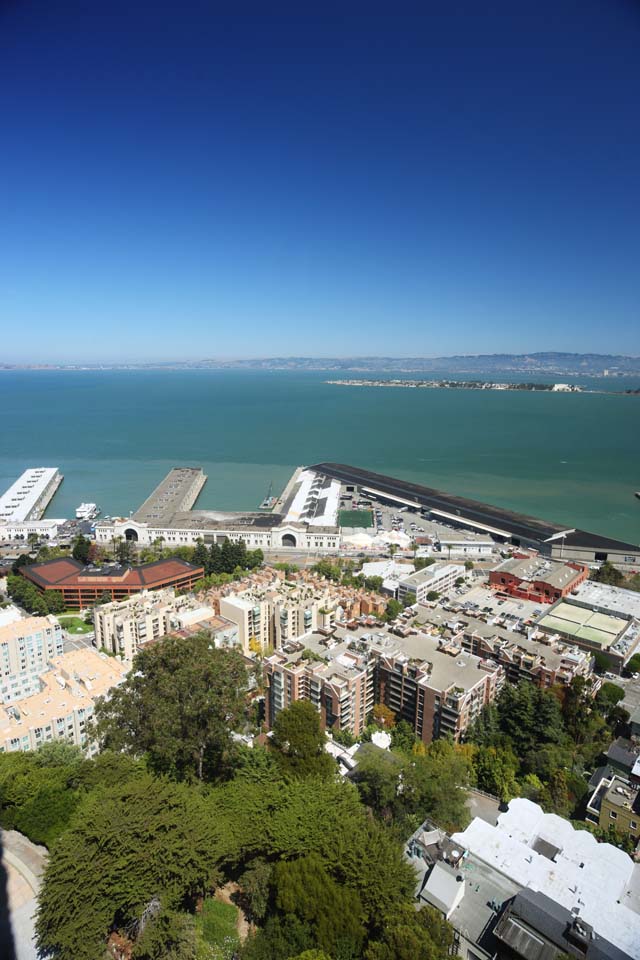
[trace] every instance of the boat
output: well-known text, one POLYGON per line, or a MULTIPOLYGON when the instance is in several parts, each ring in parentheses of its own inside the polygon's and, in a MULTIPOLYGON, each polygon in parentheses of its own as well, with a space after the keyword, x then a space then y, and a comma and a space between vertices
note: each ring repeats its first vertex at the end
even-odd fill
POLYGON ((640 491, 636 491, 635 493, 635 497, 639 499, 640 499, 640 491))
POLYGON ((269 486, 267 494, 261 503, 259 509, 264 510, 268 510, 272 508, 276 501, 276 498, 272 495, 273 483, 272 481, 269 486))
POLYGON ((81 503, 76 509, 75 514, 77 519, 85 521, 95 519, 100 514, 100 510, 95 503, 81 503))

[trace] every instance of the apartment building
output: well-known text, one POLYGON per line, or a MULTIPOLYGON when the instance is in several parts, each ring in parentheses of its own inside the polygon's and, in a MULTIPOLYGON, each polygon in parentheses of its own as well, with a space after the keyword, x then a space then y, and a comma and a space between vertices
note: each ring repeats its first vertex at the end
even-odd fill
POLYGON ((299 699, 307 699, 317 707, 324 727, 348 731, 357 736, 362 732, 375 702, 383 702, 400 718, 405 719, 426 744, 448 733, 456 740, 462 739, 484 705, 494 700, 504 680, 504 672, 500 666, 449 646, 438 639, 421 633, 399 638, 386 632, 372 633, 362 629, 352 632, 338 627, 330 639, 318 633, 304 639, 304 643, 290 644, 264 661, 267 725, 272 724, 279 711, 299 699))
POLYGON ((193 596, 177 596, 172 588, 155 592, 144 592, 124 600, 97 606, 94 610, 94 621, 96 646, 121 657, 127 662, 131 661, 141 646, 171 633, 183 631, 188 628, 206 629, 215 617, 215 609, 203 605, 193 596))
POLYGON ((289 583, 276 579, 266 584, 257 584, 240 593, 219 598, 220 614, 238 625, 239 640, 246 654, 263 652, 270 647, 279 649, 289 642, 321 629, 329 629, 336 614, 337 604, 328 585, 322 580, 319 585, 304 581, 289 583))
POLYGON ((265 659, 264 667, 266 690, 266 723, 271 727, 278 713, 298 700, 304 699, 312 703, 319 711, 323 728, 337 730, 347 730, 357 737, 363 732, 375 702, 375 663, 373 659, 345 651, 334 660, 307 659, 308 651, 299 646, 294 654, 279 652, 265 659))
POLYGON ((577 676, 588 677, 592 674, 593 658, 591 654, 577 646, 550 639, 546 643, 518 634, 507 635, 509 631, 499 631, 492 625, 477 621, 467 623, 458 636, 463 647, 477 656, 494 661, 502 666, 509 681, 516 684, 522 680, 529 680, 544 688, 560 683, 568 686, 577 676))
POLYGON ((0 752, 35 750, 44 743, 62 738, 85 749, 90 755, 97 748, 87 741, 86 724, 93 714, 95 701, 98 697, 107 695, 111 688, 122 682, 128 668, 117 660, 90 648, 83 648, 52 658, 48 669, 40 676, 40 690, 36 693, 0 707, 0 752))
POLYGON ((449 736, 459 743, 484 707, 494 701, 504 681, 504 672, 501 666, 440 642, 437 647, 428 652, 429 659, 422 659, 426 652, 421 650, 422 645, 410 637, 412 650, 406 648, 381 656, 378 665, 378 689, 380 701, 386 704, 398 717, 410 723, 418 737, 427 744, 443 736, 449 736))
POLYGON ((28 617, 0 626, 0 703, 9 703, 40 691, 39 676, 47 668, 47 663, 64 652, 64 638, 62 628, 54 616, 28 617))
POLYGON ((453 587, 457 578, 464 573, 459 565, 437 563, 416 572, 398 582, 398 601, 405 603, 409 602, 414 594, 418 603, 423 604, 427 602, 427 596, 430 592, 445 593, 453 587))

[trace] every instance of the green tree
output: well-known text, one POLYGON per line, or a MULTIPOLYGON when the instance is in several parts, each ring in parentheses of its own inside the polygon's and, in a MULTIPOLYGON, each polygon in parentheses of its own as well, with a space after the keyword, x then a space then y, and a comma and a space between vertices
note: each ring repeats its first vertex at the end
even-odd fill
POLYGON ((62 593, 58 591, 52 590, 45 593, 44 600, 48 610, 51 614, 61 613, 67 608, 62 593))
POLYGON ((413 905, 400 901, 381 918, 380 931, 380 939, 369 944, 364 953, 365 960, 446 960, 450 957, 454 939, 454 932, 452 927, 435 908, 426 905, 417 911, 413 905))
POLYGON ((219 877, 214 853, 215 847, 202 798, 184 785, 170 783, 147 774, 135 781, 90 795, 82 805, 71 827, 57 842, 48 861, 40 896, 36 925, 38 948, 54 960, 94 960, 103 953, 108 933, 114 928, 126 931, 137 925, 151 902, 156 898, 162 910, 173 910, 192 903, 219 877))
POLYGON ((519 792, 518 785, 516 779, 518 771, 518 760, 510 750, 493 746, 481 746, 476 749, 473 756, 473 762, 479 787, 484 790, 499 797, 503 801, 508 801, 519 792))
POLYGON ((616 586, 620 586, 624 581, 624 576, 613 564, 608 561, 604 561, 596 572, 590 576, 592 580, 603 583, 616 586))
POLYGON ((208 570, 210 558, 210 554, 208 549, 202 540, 198 540, 192 556, 192 561, 195 565, 204 567, 205 573, 209 572, 208 570))
POLYGON ((385 614, 385 619, 390 622, 397 618, 403 609, 403 604, 392 597, 387 603, 385 614))
POLYGON ((364 910, 357 892, 336 882, 330 875, 318 854, 314 853, 291 862, 283 862, 275 865, 273 882, 276 907, 286 916, 295 916, 310 927, 316 944, 331 955, 335 955, 339 950, 342 955, 355 957, 359 955, 365 934, 362 918, 364 910))
POLYGON ((140 650, 124 683, 112 690, 109 699, 98 699, 95 710, 95 733, 104 746, 136 756, 146 755, 152 769, 179 779, 212 779, 219 775, 231 745, 230 732, 243 718, 248 677, 242 656, 234 650, 213 648, 208 636, 200 634, 187 641, 170 636, 140 650))
POLYGON ((439 592, 435 591, 436 590, 432 590, 427 593, 426 599, 430 602, 433 602, 438 600, 440 595, 439 592))
POLYGON ((88 563, 92 545, 89 539, 80 534, 75 540, 72 551, 73 558, 84 565, 88 563))
POLYGON ((272 745, 275 751, 280 766, 283 772, 297 777, 318 776, 330 779, 335 773, 335 764, 324 748, 325 736, 321 728, 319 713, 311 703, 305 700, 299 700, 278 714, 273 725, 272 745))

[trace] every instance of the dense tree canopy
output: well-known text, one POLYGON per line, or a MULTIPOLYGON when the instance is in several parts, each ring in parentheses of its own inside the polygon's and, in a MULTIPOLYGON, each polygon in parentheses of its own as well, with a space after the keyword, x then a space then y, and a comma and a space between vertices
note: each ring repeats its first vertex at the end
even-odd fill
POLYGON ((279 764, 283 772, 295 776, 311 776, 332 777, 336 771, 334 762, 324 749, 325 737, 321 727, 319 713, 309 701, 299 700, 278 714, 273 725, 272 745, 276 753, 279 764))
POLYGON ((205 634, 188 639, 169 636, 140 650, 124 683, 112 690, 109 699, 97 701, 95 712, 95 733, 105 747, 124 751, 134 756, 146 756, 152 770, 180 779, 214 779, 220 775, 231 743, 230 733, 242 720, 245 708, 245 695, 248 679, 243 659, 235 650, 215 649, 205 634))

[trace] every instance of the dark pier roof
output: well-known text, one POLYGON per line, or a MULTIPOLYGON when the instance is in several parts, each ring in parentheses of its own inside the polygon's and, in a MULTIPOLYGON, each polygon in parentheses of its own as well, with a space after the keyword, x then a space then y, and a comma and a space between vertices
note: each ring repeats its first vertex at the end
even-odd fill
MULTIPOLYGON (((349 465, 324 461, 309 468, 336 479, 344 483, 373 488, 392 497, 398 497, 415 503, 417 507, 429 510, 438 510, 471 522, 500 530, 517 539, 540 543, 570 527, 546 521, 407 481, 401 480, 349 465)), ((637 552, 638 546, 584 531, 576 530, 564 538, 565 545, 605 551, 610 550, 637 552)))

